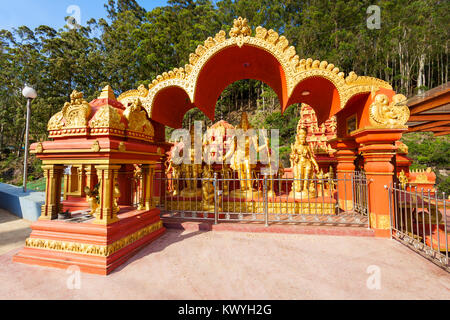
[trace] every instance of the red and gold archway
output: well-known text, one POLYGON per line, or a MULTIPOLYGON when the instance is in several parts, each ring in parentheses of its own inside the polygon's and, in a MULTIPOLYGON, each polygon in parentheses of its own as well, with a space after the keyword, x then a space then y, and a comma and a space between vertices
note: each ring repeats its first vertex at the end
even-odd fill
POLYGON ((239 17, 235 21, 227 39, 226 31, 220 30, 214 37, 210 37, 190 55, 188 64, 157 76, 147 88, 143 85, 136 89, 124 93, 117 99, 125 105, 139 97, 148 115, 153 121, 175 128, 181 127, 184 115, 190 109, 196 107, 206 114, 210 119, 214 119, 216 102, 222 91, 230 84, 241 79, 255 79, 265 82, 275 91, 279 99, 282 112, 290 105, 298 103, 306 103, 314 108, 319 126, 331 117, 336 115, 337 123, 337 138, 331 141, 336 153, 338 178, 356 169, 354 163, 359 153, 364 156, 364 168, 370 181, 369 191, 370 215, 372 228, 381 230, 380 235, 386 236, 389 225, 387 201, 381 202, 375 200, 385 185, 391 183, 396 172, 392 159, 398 157, 396 151, 396 143, 407 129, 406 123, 409 117, 409 109, 405 106, 406 97, 395 92, 390 84, 382 80, 366 76, 359 76, 353 71, 347 75, 334 65, 325 61, 306 59, 301 59, 285 37, 272 30, 268 30, 260 26, 256 28, 254 35, 246 20, 239 17))
POLYGON ((215 104, 221 93, 229 84, 242 79, 254 79, 262 81, 271 86, 278 96, 283 111, 290 105, 297 103, 306 103, 314 107, 320 124, 346 107, 354 96, 376 92, 381 89, 392 91, 392 87, 386 82, 376 78, 359 76, 352 72, 347 76, 332 64, 325 61, 299 58, 294 47, 289 45, 288 40, 273 30, 257 27, 254 37, 245 19, 239 18, 235 22, 228 39, 224 30, 217 33, 214 38, 210 37, 190 55, 189 62, 184 68, 177 68, 156 77, 148 88, 142 86, 137 90, 132 90, 124 93, 117 99, 124 104, 139 97, 148 113, 153 120, 172 127, 181 127, 183 116, 190 108, 197 107, 210 118, 214 120, 215 104))

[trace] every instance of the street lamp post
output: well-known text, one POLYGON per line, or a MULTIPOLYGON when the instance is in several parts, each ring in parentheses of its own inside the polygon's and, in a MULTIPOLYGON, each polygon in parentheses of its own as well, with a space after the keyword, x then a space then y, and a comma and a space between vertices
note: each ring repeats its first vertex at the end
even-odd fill
POLYGON ((37 94, 35 90, 29 86, 25 86, 25 87, 22 92, 23 96, 28 99, 27 100, 27 106, 26 127, 25 139, 24 160, 23 182, 23 192, 25 193, 27 190, 27 169, 28 155, 29 133, 29 126, 31 111, 31 104, 32 100, 36 98, 37 94))

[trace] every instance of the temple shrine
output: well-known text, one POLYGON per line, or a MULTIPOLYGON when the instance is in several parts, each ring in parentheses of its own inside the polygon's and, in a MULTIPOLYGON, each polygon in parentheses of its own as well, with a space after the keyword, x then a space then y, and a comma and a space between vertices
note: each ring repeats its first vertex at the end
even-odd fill
POLYGON ((220 220, 245 222, 286 223, 313 221, 318 222, 360 223, 363 218, 378 237, 389 237, 391 226, 387 185, 410 178, 415 184, 434 183, 430 171, 417 173, 409 170, 411 162, 407 156, 407 149, 399 140, 408 129, 409 110, 405 103, 406 97, 395 92, 389 83, 372 77, 360 76, 353 72, 346 75, 334 65, 325 61, 300 58, 284 36, 262 27, 251 28, 245 19, 237 18, 228 36, 223 30, 203 41, 189 57, 189 63, 157 76, 149 85, 125 92, 116 98, 111 87, 105 87, 97 99, 87 103, 81 92, 74 91, 69 101, 48 122, 49 141, 32 144, 31 150, 42 162, 46 180, 46 199, 40 219, 32 225, 32 232, 23 249, 13 259, 18 262, 63 268, 76 264, 85 272, 108 275, 137 251, 162 235, 165 229, 161 219, 168 211, 171 218, 220 220), (195 163, 193 138, 183 143, 182 151, 192 160, 187 163, 176 163, 172 158, 177 144, 166 142, 165 127, 181 128, 183 117, 194 106, 214 121, 216 101, 229 84, 242 79, 254 79, 266 82, 277 94, 283 112, 291 105, 301 106, 301 115, 290 156, 291 168, 286 168, 250 162, 250 148, 270 156, 274 150, 267 139, 263 142, 251 136, 244 136, 243 149, 239 147, 236 137, 227 133, 230 129, 239 129, 245 132, 252 128, 244 112, 237 127, 221 120, 202 133, 202 151, 210 147, 212 158, 223 160, 222 164, 210 163, 205 157, 195 163), (207 133, 212 130, 219 132, 224 144, 213 147, 218 141, 207 133))

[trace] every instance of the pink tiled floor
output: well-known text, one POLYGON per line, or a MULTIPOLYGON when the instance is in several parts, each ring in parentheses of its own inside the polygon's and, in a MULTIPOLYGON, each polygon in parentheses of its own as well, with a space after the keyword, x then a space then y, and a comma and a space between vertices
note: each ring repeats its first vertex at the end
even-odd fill
POLYGON ((107 277, 81 274, 81 289, 68 289, 67 281, 70 276, 65 270, 42 268, 13 263, 11 259, 16 250, 0 256, 0 299, 220 299, 450 299, 450 275, 444 271, 393 240, 362 237, 352 237, 292 234, 271 234, 169 230, 163 237, 141 251, 126 264, 107 277), (378 266, 381 273, 381 290, 368 290, 366 283, 368 277, 367 268, 372 265, 378 266))

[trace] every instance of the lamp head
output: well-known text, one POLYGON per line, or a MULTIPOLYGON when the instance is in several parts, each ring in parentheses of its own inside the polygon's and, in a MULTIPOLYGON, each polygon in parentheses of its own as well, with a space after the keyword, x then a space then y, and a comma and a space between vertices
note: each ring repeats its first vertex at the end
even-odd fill
POLYGON ((22 91, 23 96, 28 99, 35 99, 37 96, 37 92, 32 88, 27 85, 26 85, 24 89, 22 91))

